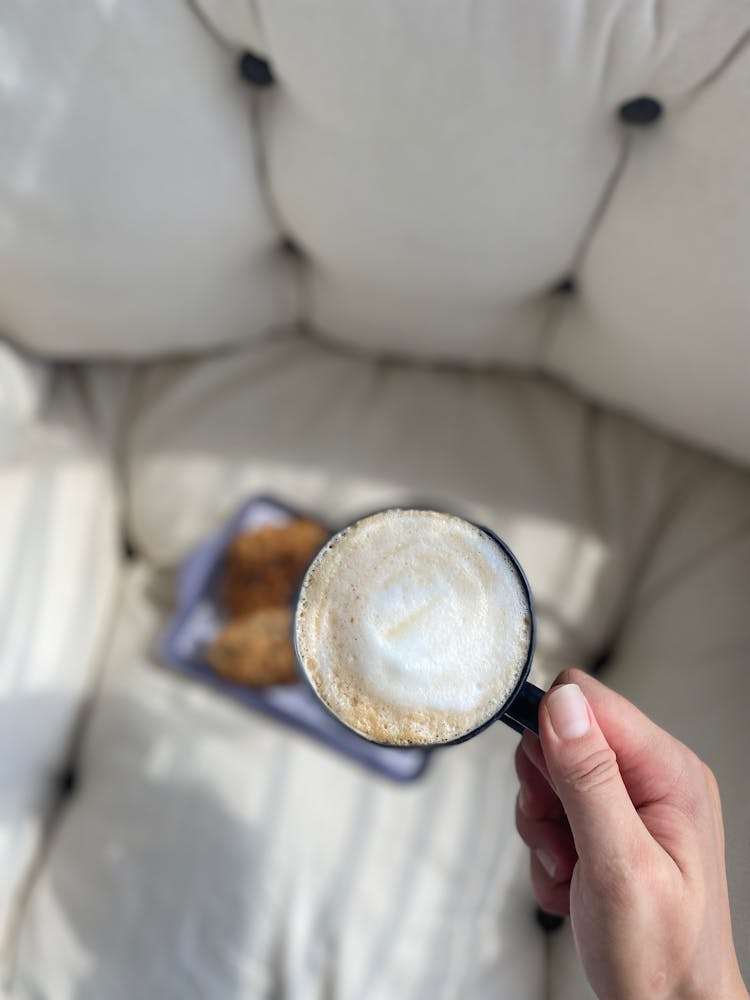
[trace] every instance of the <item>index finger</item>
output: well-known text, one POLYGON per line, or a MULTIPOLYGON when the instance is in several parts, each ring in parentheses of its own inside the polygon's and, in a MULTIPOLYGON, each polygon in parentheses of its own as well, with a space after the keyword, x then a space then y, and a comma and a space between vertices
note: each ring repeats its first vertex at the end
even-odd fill
POLYGON ((519 793, 519 804, 524 814, 529 818, 535 820, 545 820, 563 821, 565 813, 559 798, 544 773, 535 765, 524 750, 523 745, 519 744, 516 750, 515 759, 516 772, 521 783, 521 793, 519 793))

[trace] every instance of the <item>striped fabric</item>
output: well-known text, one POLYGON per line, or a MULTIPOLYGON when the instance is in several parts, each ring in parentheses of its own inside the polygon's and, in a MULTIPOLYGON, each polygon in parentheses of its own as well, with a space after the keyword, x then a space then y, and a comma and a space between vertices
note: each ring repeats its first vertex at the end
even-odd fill
POLYGON ((15 910, 41 840, 45 822, 56 797, 73 729, 92 677, 112 611, 118 575, 118 558, 115 533, 117 507, 111 467, 99 441, 79 385, 69 373, 53 377, 39 368, 10 370, 10 351, 0 347, 0 386, 11 389, 0 408, 6 433, 0 469, 0 745, 0 942, 7 948, 15 910), (41 390, 50 382, 49 399, 41 390))

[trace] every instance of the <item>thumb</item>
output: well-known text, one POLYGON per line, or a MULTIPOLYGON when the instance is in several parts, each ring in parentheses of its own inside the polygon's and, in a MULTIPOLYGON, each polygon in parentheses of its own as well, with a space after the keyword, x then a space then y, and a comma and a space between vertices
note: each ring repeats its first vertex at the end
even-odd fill
POLYGON ((614 750, 610 747, 581 688, 576 684, 563 684, 548 691, 541 704, 539 716, 539 734, 549 775, 566 813, 579 857, 582 861, 597 864, 618 855, 622 857, 630 857, 635 841, 645 833, 642 823, 625 787, 614 750))

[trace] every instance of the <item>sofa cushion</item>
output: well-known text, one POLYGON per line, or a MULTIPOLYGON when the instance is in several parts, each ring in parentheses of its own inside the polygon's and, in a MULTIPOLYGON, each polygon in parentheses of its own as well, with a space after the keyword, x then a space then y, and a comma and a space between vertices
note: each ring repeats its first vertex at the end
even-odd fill
MULTIPOLYGON (((436 755, 424 780, 402 789, 369 775, 300 736, 161 670, 152 652, 169 610, 171 571, 189 546, 217 527, 245 495, 263 490, 338 523, 385 503, 421 500, 458 510, 487 524, 508 540, 529 575, 538 607, 539 631, 533 677, 544 685, 564 666, 609 664, 607 678, 698 750, 715 769, 727 801, 727 842, 735 921, 746 928, 750 895, 745 864, 748 800, 742 794, 747 753, 741 718, 749 693, 746 669, 750 483, 748 476, 590 405, 547 381, 523 376, 450 371, 358 359, 302 338, 280 336, 219 358, 154 367, 140 375, 131 392, 127 452, 128 518, 135 545, 151 568, 138 569, 110 657, 106 682, 83 748, 80 775, 25 913, 16 968, 13 1000, 33 1000, 54 982, 57 1000, 223 996, 406 997, 514 995, 535 1000, 545 994, 543 955, 522 853, 512 830, 514 737, 497 725, 476 740, 436 755)), ((552 976, 561 996, 575 996, 581 970, 562 939, 552 976)), ((739 937, 742 961, 750 961, 750 943, 739 937)))
POLYGON ((584 401, 548 381, 523 375, 432 369, 390 361, 369 362, 296 336, 275 338, 215 360, 156 367, 141 379, 129 439, 129 520, 134 538, 151 563, 172 567, 188 547, 218 526, 247 494, 269 492, 340 524, 377 507, 416 501, 457 511, 491 527, 509 542, 527 572, 537 603, 539 630, 533 676, 544 685, 564 666, 604 667, 604 677, 697 751, 716 770, 725 799, 728 863, 739 952, 750 974, 750 907, 746 854, 750 801, 743 793, 747 755, 741 718, 748 690, 746 595, 750 588, 750 476, 584 401))
POLYGON ((45 373, 35 368, 28 372, 30 383, 17 371, 18 395, 11 434, 6 423, 0 466, 0 768, 0 962, 5 960, 13 925, 51 813, 70 782, 65 778, 71 739, 91 689, 114 608, 119 576, 119 547, 116 536, 119 509, 109 443, 96 416, 96 394, 101 390, 114 411, 118 382, 101 373, 89 385, 67 373, 45 373), (43 382, 49 383, 49 394, 40 391, 43 382))
POLYGON ((555 663, 586 662, 596 656, 626 606, 630 582, 638 574, 660 506, 679 478, 672 465, 682 463, 681 452, 633 423, 605 414, 549 381, 522 375, 436 369, 390 361, 372 362, 297 335, 279 336, 210 360, 153 366, 134 383, 127 441, 127 526, 137 548, 151 564, 172 569, 190 547, 218 528, 247 496, 267 493, 339 524, 378 507, 415 501, 454 510, 489 526, 507 539, 525 566, 540 606, 557 608, 556 643, 566 634, 570 644, 557 650, 555 663), (592 498, 602 495, 609 501, 592 509, 592 498), (561 621, 572 623, 568 634, 561 621))
POLYGON ((297 0, 172 0, 157 6, 139 0, 125 5, 83 4, 72 13, 28 3, 8 13, 4 38, 9 73, 2 110, 0 314, 4 330, 18 341, 55 355, 136 355, 205 349, 299 320, 316 333, 362 351, 526 368, 561 375, 593 398, 625 409, 692 441, 747 461, 750 400, 745 379, 749 358, 750 199, 746 169, 750 10, 745 2, 597 0, 532 8, 521 0, 492 3, 355 4, 330 1, 311 10, 297 0), (563 277, 576 277, 573 296, 553 294, 563 277), (289 236, 303 257, 278 252, 289 236), (250 63, 264 72, 240 75, 250 63))
POLYGON ((160 669, 148 653, 164 623, 153 575, 140 568, 131 576, 100 699, 82 754, 79 785, 59 826, 24 922, 11 997, 18 1000, 54 995, 56 1000, 183 1000, 216 997, 251 1000, 263 997, 470 997, 481 1000, 502 995, 538 1000, 544 995, 544 941, 536 927, 521 845, 513 830, 513 732, 498 725, 473 742, 436 756, 425 778, 406 787, 375 776, 301 736, 160 669))
POLYGON ((70 10, 46 8, 44 4, 21 4, 4 15, 0 120, 0 332, 37 351, 57 357, 141 356, 166 352, 210 349, 213 345, 241 339, 297 317, 295 263, 279 249, 279 237, 261 193, 251 108, 233 56, 227 52, 183 0, 168 0, 160 5, 83 3, 70 10))

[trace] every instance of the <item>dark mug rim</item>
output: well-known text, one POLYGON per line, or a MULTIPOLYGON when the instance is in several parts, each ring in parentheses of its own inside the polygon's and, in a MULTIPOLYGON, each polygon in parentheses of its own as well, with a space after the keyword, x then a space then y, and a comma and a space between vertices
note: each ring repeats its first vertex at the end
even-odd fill
POLYGON ((292 640, 298 672, 302 679, 328 714, 347 729, 373 745, 394 749, 412 750, 416 749, 431 750, 460 744, 478 735, 504 716, 518 695, 527 680, 535 653, 536 641, 536 611, 530 584, 518 559, 507 543, 493 530, 482 524, 446 511, 437 511, 424 507, 390 507, 374 511, 357 518, 336 530, 321 547, 311 561, 294 596, 292 623, 292 640), (297 619, 299 600, 309 570, 320 554, 333 540, 362 521, 392 511, 438 513, 447 514, 474 526, 499 546, 510 561, 521 582, 527 603, 529 620, 529 640, 526 658, 515 685, 500 707, 483 723, 466 733, 449 741, 430 743, 395 743, 373 740, 341 718, 334 712, 317 691, 303 665, 297 642, 297 619))

